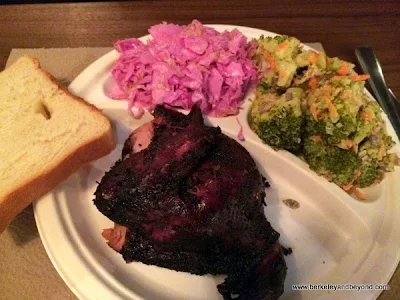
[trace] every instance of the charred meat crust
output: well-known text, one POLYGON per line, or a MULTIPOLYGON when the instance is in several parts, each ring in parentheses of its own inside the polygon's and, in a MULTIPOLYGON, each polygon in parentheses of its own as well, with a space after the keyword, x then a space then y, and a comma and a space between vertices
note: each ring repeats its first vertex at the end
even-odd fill
POLYGON ((135 261, 199 275, 208 274, 228 274, 228 278, 218 288, 224 299, 231 299, 233 294, 239 295, 239 299, 276 299, 283 291, 283 283, 286 272, 286 267, 278 241, 279 233, 274 230, 263 214, 263 206, 265 194, 265 183, 248 151, 234 140, 221 133, 220 129, 204 125, 200 109, 194 108, 187 116, 157 105, 152 123, 153 136, 148 147, 134 154, 131 136, 124 145, 123 156, 102 179, 95 193, 94 203, 102 213, 116 223, 128 227, 123 246, 117 248, 127 262, 135 261))

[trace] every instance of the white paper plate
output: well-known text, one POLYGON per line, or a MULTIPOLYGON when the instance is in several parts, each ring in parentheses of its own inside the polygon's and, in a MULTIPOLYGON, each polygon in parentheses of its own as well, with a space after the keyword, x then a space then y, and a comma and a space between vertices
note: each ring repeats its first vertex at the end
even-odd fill
MULTIPOLYGON (((344 292, 310 291, 297 292, 292 290, 292 284, 347 283, 385 284, 389 281, 400 259, 400 220, 398 216, 400 209, 399 189, 400 169, 388 175, 383 183, 367 190, 368 201, 363 202, 357 201, 337 187, 310 171, 305 163, 286 151, 276 152, 260 142, 259 138, 251 131, 245 119, 250 102, 246 101, 239 116, 247 140, 241 144, 247 148, 272 186, 267 192, 266 216, 276 230, 280 232, 282 245, 293 248, 293 254, 287 257, 288 273, 285 283, 285 292, 281 299, 336 299, 345 297, 349 299, 375 299, 381 291, 344 292), (280 201, 287 198, 297 199, 301 208, 292 211, 280 201)), ((110 77, 110 70, 118 54, 113 50, 93 63, 72 82, 68 89, 99 107, 112 121, 117 134, 117 148, 109 155, 82 169, 34 204, 35 218, 42 241, 53 264, 66 283, 80 299, 172 299, 214 300, 221 299, 215 285, 221 281, 221 277, 198 276, 138 263, 125 264, 121 256, 108 247, 101 235, 102 229, 110 227, 113 223, 102 215, 92 203, 96 183, 120 156, 123 143, 134 128, 152 118, 147 114, 140 120, 131 119, 126 110, 126 102, 109 100, 103 90, 110 77)), ((234 116, 221 119, 208 119, 212 124, 220 126, 225 133, 235 136, 240 128, 234 116)), ((238 26, 212 25, 219 31, 237 28, 250 38, 257 38, 261 35, 274 36, 270 32, 238 26)), ((394 131, 390 126, 389 130, 394 137, 394 131)))

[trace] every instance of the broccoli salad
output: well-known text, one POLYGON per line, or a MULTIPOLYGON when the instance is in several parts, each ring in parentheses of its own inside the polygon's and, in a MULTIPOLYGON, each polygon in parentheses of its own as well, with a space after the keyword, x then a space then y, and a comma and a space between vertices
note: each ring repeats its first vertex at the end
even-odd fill
POLYGON ((365 199, 359 188, 364 188, 380 182, 386 172, 394 171, 394 166, 400 163, 397 155, 388 151, 394 146, 394 142, 387 133, 381 109, 377 103, 364 94, 364 84, 369 75, 359 75, 353 70, 354 64, 335 58, 328 58, 324 52, 317 52, 303 49, 299 40, 293 37, 284 36, 268 37, 261 36, 258 42, 258 47, 254 59, 261 73, 262 78, 256 90, 256 95, 249 113, 249 124, 263 142, 277 149, 285 149, 304 159, 312 170, 338 185, 344 190, 353 194, 360 199, 365 199))

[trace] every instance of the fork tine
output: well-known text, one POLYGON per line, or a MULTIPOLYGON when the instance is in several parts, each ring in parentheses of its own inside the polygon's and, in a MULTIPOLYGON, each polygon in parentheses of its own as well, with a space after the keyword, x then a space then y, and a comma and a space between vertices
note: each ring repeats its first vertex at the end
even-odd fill
POLYGON ((393 92, 389 87, 388 90, 390 94, 390 95, 395 101, 399 103, 400 102, 396 97, 393 92))
POLYGON ((394 103, 395 108, 398 114, 399 116, 400 114, 400 102, 396 97, 390 88, 388 88, 389 95, 394 103))

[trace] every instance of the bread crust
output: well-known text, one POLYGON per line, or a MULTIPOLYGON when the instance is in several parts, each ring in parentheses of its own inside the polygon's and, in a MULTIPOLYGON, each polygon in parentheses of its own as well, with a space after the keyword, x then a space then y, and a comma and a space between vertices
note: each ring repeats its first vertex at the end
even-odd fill
POLYGON ((72 101, 76 101, 90 109, 92 113, 97 114, 98 118, 102 120, 106 126, 106 130, 101 135, 95 136, 90 140, 75 149, 73 149, 58 161, 48 165, 41 173, 20 184, 19 186, 5 195, 0 195, 0 233, 4 231, 9 224, 15 217, 19 213, 25 208, 34 200, 44 195, 77 171, 83 166, 108 154, 115 148, 116 144, 114 133, 109 120, 96 106, 88 103, 83 99, 72 94, 67 88, 63 86, 48 72, 40 68, 39 62, 36 58, 30 57, 34 63, 37 69, 43 73, 49 80, 58 86, 58 88, 68 95, 72 101))

